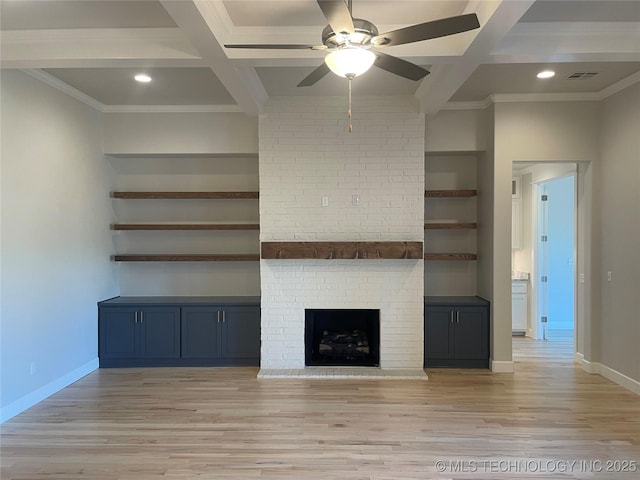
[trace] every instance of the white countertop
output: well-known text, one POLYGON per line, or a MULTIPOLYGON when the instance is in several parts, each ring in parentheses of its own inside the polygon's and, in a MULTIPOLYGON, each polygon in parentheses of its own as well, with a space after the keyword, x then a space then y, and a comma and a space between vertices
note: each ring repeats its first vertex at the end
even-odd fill
POLYGON ((530 276, 528 272, 516 271, 512 271, 512 281, 528 281, 530 276))

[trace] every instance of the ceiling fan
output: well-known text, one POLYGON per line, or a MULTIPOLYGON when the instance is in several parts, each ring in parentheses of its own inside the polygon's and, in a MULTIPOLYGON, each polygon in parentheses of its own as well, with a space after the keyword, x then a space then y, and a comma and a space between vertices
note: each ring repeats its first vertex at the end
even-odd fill
POLYGON ((379 34, 377 27, 367 20, 352 17, 352 0, 318 0, 317 2, 329 24, 322 32, 322 45, 280 44, 226 44, 225 48, 262 49, 296 49, 327 50, 331 52, 325 58, 325 63, 315 69, 296 86, 301 87, 312 86, 331 71, 340 76, 350 79, 365 72, 373 65, 399 76, 416 81, 428 75, 429 71, 408 61, 380 52, 377 47, 396 46, 455 34, 479 28, 479 23, 476 14, 467 14, 418 24, 379 34))

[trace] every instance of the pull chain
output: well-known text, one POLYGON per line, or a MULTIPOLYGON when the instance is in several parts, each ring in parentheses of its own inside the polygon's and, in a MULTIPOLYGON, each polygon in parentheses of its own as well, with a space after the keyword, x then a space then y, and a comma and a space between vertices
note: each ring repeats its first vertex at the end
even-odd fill
POLYGON ((348 115, 349 123, 348 132, 352 134, 352 108, 351 110, 352 104, 352 80, 353 76, 348 76, 348 115))

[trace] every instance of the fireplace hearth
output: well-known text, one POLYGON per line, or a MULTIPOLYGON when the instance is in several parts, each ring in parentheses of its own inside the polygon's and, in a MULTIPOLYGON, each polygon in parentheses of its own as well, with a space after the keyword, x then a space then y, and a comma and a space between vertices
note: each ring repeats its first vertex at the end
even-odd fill
POLYGON ((305 366, 361 366, 378 367, 380 362, 379 349, 380 325, 379 320, 379 310, 369 309, 305 309, 305 366))

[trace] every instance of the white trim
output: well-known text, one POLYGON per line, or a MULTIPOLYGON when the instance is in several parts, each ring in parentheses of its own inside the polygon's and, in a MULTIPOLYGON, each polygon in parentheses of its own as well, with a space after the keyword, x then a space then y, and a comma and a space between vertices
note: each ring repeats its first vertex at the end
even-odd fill
POLYGON ((638 82, 640 82, 640 71, 639 71, 605 88, 598 93, 599 99, 602 100, 623 90, 628 87, 629 87, 638 82))
POLYGON ((76 369, 22 397, 2 408, 0 412, 0 424, 8 420, 21 413, 59 391, 77 381, 88 374, 99 368, 99 360, 97 357, 76 369))
POLYGON ((490 95, 491 101, 494 103, 505 103, 528 102, 547 102, 570 101, 600 101, 600 96, 598 92, 592 92, 590 93, 541 93, 519 94, 496 94, 490 95))
POLYGON ((22 71, 27 74, 87 105, 103 113, 242 113, 242 108, 238 105, 106 105, 55 77, 40 69, 23 69, 22 71))
POLYGON ((640 396, 640 382, 599 362, 590 362, 582 358, 581 362, 583 371, 592 374, 598 374, 640 396))
POLYGON ((576 351, 575 353, 574 351, 574 362, 579 364, 582 365, 585 363, 584 356, 582 353, 576 351))
POLYGON ((599 363, 599 374, 612 381, 620 385, 638 395, 640 395, 640 382, 633 379, 605 365, 599 363))
POLYGON ((551 102, 564 101, 600 101, 629 87, 640 81, 640 71, 639 71, 597 92, 569 93, 540 93, 518 94, 494 94, 490 95, 482 101, 472 101, 448 102, 442 110, 459 110, 482 109, 486 108, 492 104, 499 103, 551 102))
POLYGON ((104 105, 100 110, 104 113, 242 113, 242 108, 238 105, 104 105))
MULTIPOLYGON (((21 30, 6 30, 2 32, 2 42, 11 45, 48 45, 63 42, 72 42, 80 44, 84 42, 89 42, 95 44, 99 42, 114 42, 121 45, 127 42, 143 41, 147 40, 155 42, 159 42, 169 45, 188 45, 188 40, 179 27, 108 28, 68 28, 21 30)), ((195 48, 189 45, 191 50, 195 53, 195 48)))
POLYGON ((599 374, 599 366, 600 364, 596 362, 591 362, 587 360, 583 357, 581 361, 581 365, 584 372, 591 374, 599 374))
POLYGON ((491 360, 491 371, 495 373, 514 373, 514 361, 499 361, 491 360))
POLYGON ((441 110, 480 110, 485 109, 489 106, 491 102, 487 103, 486 98, 485 101, 456 101, 448 102, 441 110))
POLYGON ((62 92, 83 103, 99 111, 103 111, 104 106, 102 103, 80 91, 66 83, 40 69, 22 69, 23 72, 62 92))

